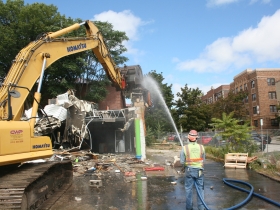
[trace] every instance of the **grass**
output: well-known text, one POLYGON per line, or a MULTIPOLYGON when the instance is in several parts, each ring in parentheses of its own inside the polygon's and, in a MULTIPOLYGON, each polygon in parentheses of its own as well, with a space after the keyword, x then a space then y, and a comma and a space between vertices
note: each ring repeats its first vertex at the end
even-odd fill
POLYGON ((280 181, 280 153, 278 150, 277 152, 263 153, 265 154, 259 153, 254 154, 259 158, 257 160, 249 164, 248 167, 253 170, 254 170, 259 173, 269 177, 275 180, 280 181))

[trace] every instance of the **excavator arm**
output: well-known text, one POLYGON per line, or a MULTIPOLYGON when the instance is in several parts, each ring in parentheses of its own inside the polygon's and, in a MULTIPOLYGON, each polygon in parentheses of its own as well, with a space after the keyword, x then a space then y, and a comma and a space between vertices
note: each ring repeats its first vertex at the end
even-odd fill
POLYGON ((52 63, 61 58, 73 54, 88 50, 92 50, 94 54, 103 67, 107 75, 115 87, 121 90, 125 89, 125 81, 118 68, 112 59, 107 48, 101 33, 95 25, 90 21, 86 21, 80 24, 77 23, 71 26, 53 33, 49 33, 37 40, 31 43, 19 52, 12 64, 11 68, 0 89, 0 120, 6 120, 19 121, 22 116, 24 102, 29 94, 29 91, 38 80, 38 86, 32 111, 31 127, 34 127, 36 114, 38 110, 38 103, 41 97, 40 93, 44 72, 52 63), (81 25, 85 25, 87 37, 63 38, 58 38, 65 34, 78 29, 81 25))
POLYGON ((116 65, 112 59, 106 46, 101 34, 96 26, 91 21, 86 21, 80 24, 76 24, 53 33, 46 34, 37 40, 32 42, 18 53, 0 89, 0 125, 1 129, 0 136, 0 197, 4 198, 0 201, 0 209, 34 209, 55 191, 62 190, 62 186, 68 186, 71 182, 73 174, 72 161, 50 161, 40 164, 27 164, 26 161, 48 158, 53 156, 52 144, 49 136, 39 135, 34 135, 34 129, 38 108, 41 98, 41 88, 45 70, 54 62, 63 57, 88 50, 92 50, 94 54, 103 67, 108 77, 117 89, 122 90, 136 89, 137 93, 135 98, 139 98, 139 88, 140 83, 137 79, 142 74, 141 66, 120 70, 116 65), (36 82, 37 84, 37 90, 34 95, 34 99, 30 121, 21 120, 22 114, 24 110, 24 103, 30 91, 36 82), (81 27, 84 24, 86 31, 86 37, 65 38, 64 35, 81 27), (23 166, 9 169, 11 165, 25 163, 23 166), (124 83, 126 78, 129 84, 124 83))

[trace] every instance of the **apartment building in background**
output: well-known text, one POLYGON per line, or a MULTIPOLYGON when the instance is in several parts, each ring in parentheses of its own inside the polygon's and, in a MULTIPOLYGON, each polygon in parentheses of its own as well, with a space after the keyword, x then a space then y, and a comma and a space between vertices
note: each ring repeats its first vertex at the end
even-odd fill
POLYGON ((219 87, 215 89, 212 87, 211 86, 211 90, 207 92, 207 94, 202 96, 201 99, 201 100, 207 104, 211 104, 214 103, 221 98, 225 98, 227 97, 230 90, 230 85, 223 85, 219 86, 219 87))
MULTIPOLYGON (((237 93, 244 90, 248 92, 248 96, 244 100, 244 105, 247 111, 247 113, 252 125, 257 129, 275 129, 279 128, 279 124, 276 118, 277 113, 277 106, 280 102, 280 68, 260 68, 255 70, 247 69, 238 74, 233 78, 233 82, 229 86, 229 91, 232 91, 233 93, 237 93)), ((214 94, 217 89, 221 89, 221 87, 217 87, 219 88, 209 90, 206 95, 202 96, 203 101, 207 103, 215 103, 215 99, 214 94)))

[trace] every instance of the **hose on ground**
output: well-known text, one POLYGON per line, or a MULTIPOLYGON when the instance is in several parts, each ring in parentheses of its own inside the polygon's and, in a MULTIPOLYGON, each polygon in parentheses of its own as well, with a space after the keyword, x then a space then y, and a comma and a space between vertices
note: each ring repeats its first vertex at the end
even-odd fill
MULTIPOLYGON (((249 193, 249 194, 246 199, 241 202, 238 204, 227 209, 227 210, 231 210, 236 209, 244 205, 249 201, 252 196, 253 195, 266 201, 279 207, 280 207, 280 203, 279 203, 259 194, 252 192, 254 191, 254 187, 250 184, 244 181, 238 180, 233 179, 223 178, 223 182, 228 185, 232 187, 241 191, 249 193), (230 182, 240 183, 246 185, 250 187, 250 190, 247 190, 245 189, 232 184, 230 182)), ((210 210, 208 206, 206 204, 202 198, 201 194, 199 192, 198 187, 195 181, 195 185, 199 198, 202 202, 204 206, 207 210, 210 210)))
MULTIPOLYGON (((227 182, 230 181, 242 183, 247 183, 242 181, 236 180, 231 179, 223 178, 224 183, 231 186, 244 192, 248 192, 246 193, 250 192, 250 191, 240 187, 233 185, 231 185, 227 182)), ((266 201, 277 206, 278 207, 280 207, 280 203, 279 203, 259 194, 253 192, 253 195, 266 201)))
POLYGON ((234 188, 236 188, 240 190, 244 188, 239 188, 239 187, 232 184, 227 181, 229 181, 243 184, 249 186, 251 190, 246 192, 249 192, 249 194, 246 199, 241 202, 238 204, 227 209, 228 210, 233 210, 240 207, 244 205, 248 202, 252 195, 254 190, 254 187, 250 184, 246 182, 240 180, 236 180, 232 179, 223 178, 224 183, 225 183, 230 186, 234 188))

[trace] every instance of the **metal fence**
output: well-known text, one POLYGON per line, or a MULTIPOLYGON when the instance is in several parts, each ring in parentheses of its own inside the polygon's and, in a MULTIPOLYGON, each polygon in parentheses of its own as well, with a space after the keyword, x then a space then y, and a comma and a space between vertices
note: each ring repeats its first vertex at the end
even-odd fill
MULTIPOLYGON (((226 144, 226 140, 224 140, 219 136, 216 135, 220 132, 213 132, 209 131, 211 132, 198 132, 198 137, 197 142, 204 145, 219 146, 226 144)), ((262 136, 263 136, 263 138, 267 139, 271 138, 272 142, 267 143, 280 144, 280 129, 264 129, 262 130, 257 130, 251 131, 262 136)), ((180 139, 178 137, 175 132, 168 132, 163 134, 162 134, 159 140, 165 140, 168 142, 180 142, 180 141, 181 140, 183 144, 187 143, 188 141, 187 137, 189 133, 183 132, 184 133, 179 133, 180 139)))

